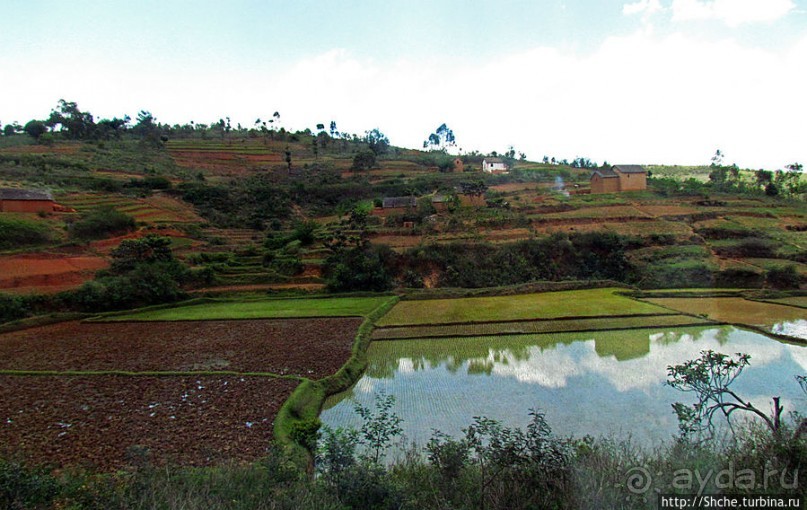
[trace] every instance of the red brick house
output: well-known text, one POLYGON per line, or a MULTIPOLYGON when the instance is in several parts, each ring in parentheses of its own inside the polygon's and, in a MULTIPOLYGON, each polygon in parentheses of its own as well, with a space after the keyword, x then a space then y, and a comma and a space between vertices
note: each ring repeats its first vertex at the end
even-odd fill
POLYGON ((641 165, 614 165, 610 169, 606 168, 597 169, 593 173, 590 180, 591 188, 591 193, 615 193, 619 192, 645 190, 647 187, 647 172, 641 165))
POLYGON ((45 191, 10 188, 0 188, 0 212, 18 212, 29 213, 54 212, 56 205, 51 194, 45 191))

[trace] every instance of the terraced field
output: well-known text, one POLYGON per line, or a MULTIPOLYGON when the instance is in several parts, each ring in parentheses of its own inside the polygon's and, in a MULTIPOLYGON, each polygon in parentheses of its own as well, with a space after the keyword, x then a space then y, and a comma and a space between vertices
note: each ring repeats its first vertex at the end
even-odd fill
POLYGON ((608 288, 520 295, 430 300, 409 300, 401 301, 376 324, 380 327, 399 326, 477 323, 481 322, 616 316, 637 315, 668 315, 669 310, 647 303, 637 301, 617 294, 620 289, 608 288))
POLYGON ((80 465, 103 471, 114 471, 144 462, 155 465, 178 463, 197 466, 254 461, 265 455, 267 445, 274 439, 274 422, 281 406, 299 384, 332 375, 348 361, 362 318, 391 297, 368 298, 267 300, 248 302, 217 302, 177 308, 172 315, 188 322, 158 322, 153 312, 141 314, 140 322, 67 322, 0 334, 0 455, 12 455, 31 463, 58 466, 80 465), (256 315, 270 319, 191 321, 215 316, 243 319, 256 315))
POLYGON ((503 322, 488 322, 472 324, 390 327, 375 329, 373 336, 373 340, 387 340, 429 338, 472 337, 567 332, 602 331, 665 327, 678 327, 711 324, 711 321, 701 318, 671 313, 670 314, 648 315, 621 317, 601 317, 566 319, 551 319, 503 322))
POLYGON ((796 306, 789 306, 789 302, 777 303, 768 303, 748 300, 736 297, 720 297, 686 298, 667 297, 663 298, 649 298, 645 301, 690 314, 699 314, 720 322, 753 326, 775 333, 786 335, 807 340, 807 314, 804 308, 796 306))
POLYGON ((62 204, 72 208, 79 212, 84 212, 101 207, 110 207, 134 217, 137 221, 149 223, 195 223, 203 221, 195 212, 192 207, 180 200, 164 195, 157 194, 151 197, 143 199, 118 195, 83 193, 58 196, 57 201, 62 204))
POLYGON ((190 321, 203 320, 315 317, 358 317, 365 316, 382 304, 390 300, 388 296, 376 297, 342 298, 302 299, 272 299, 248 301, 229 301, 207 302, 192 305, 146 311, 130 314, 110 316, 104 319, 114 321, 190 321))

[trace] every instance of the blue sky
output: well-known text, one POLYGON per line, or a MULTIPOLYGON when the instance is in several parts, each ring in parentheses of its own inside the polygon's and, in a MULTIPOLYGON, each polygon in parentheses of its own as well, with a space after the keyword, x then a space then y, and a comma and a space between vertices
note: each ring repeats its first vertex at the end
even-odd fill
POLYGON ((729 161, 751 168, 778 168, 795 161, 807 162, 807 104, 803 91, 807 75, 807 9, 802 0, 431 1, 171 1, 3 1, 0 15, 0 123, 46 117, 61 97, 100 117, 132 115, 145 108, 165 123, 210 122, 227 115, 245 126, 278 110, 286 128, 302 129, 335 120, 340 130, 358 134, 378 126, 397 145, 417 147, 440 123, 448 123, 463 150, 501 151, 512 145, 535 160, 547 155, 570 159, 579 156, 624 163, 706 163, 718 147, 729 161))

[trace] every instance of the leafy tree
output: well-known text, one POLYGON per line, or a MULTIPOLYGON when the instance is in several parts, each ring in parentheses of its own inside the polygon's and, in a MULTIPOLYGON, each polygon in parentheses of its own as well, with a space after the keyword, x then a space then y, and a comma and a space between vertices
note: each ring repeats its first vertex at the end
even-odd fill
POLYGON ((171 247, 171 239, 167 237, 162 237, 151 234, 142 238, 136 239, 127 239, 122 241, 120 245, 111 252, 112 264, 110 269, 112 273, 119 274, 132 270, 140 264, 148 264, 160 262, 175 262, 171 247))
MULTIPOLYGON (((710 350, 704 350, 698 359, 689 360, 680 365, 668 366, 668 385, 681 391, 695 394, 697 402, 690 407, 680 402, 672 405, 679 421, 679 427, 684 437, 706 434, 710 437, 714 436, 715 425, 714 420, 715 416, 723 416, 732 431, 731 415, 737 411, 748 412, 760 418, 771 432, 778 435, 782 428, 782 408, 779 397, 773 397, 772 415, 768 415, 738 394, 730 387, 750 362, 750 355, 738 353, 736 358, 710 350)), ((797 437, 807 429, 807 420, 803 419, 796 432, 797 437)), ((807 395, 803 375, 796 379, 807 395)))
POLYGON ((350 240, 341 241, 337 240, 330 244, 336 251, 325 260, 324 271, 328 290, 335 292, 364 291, 386 291, 393 287, 392 275, 387 268, 394 254, 388 246, 374 246, 370 243, 361 239, 357 240, 354 246, 349 246, 350 240))
POLYGON ((353 159, 353 163, 351 169, 355 171, 361 171, 370 169, 376 165, 376 153, 371 150, 364 150, 359 152, 355 155, 353 159))
POLYGON ((23 131, 23 129, 16 121, 11 124, 8 124, 3 127, 3 132, 4 136, 13 136, 23 131))
POLYGON ((131 122, 131 118, 126 114, 122 119, 115 117, 112 119, 102 119, 97 124, 96 136, 101 139, 109 140, 110 139, 120 139, 121 135, 126 129, 127 125, 131 122))
POLYGON ((392 411, 395 403, 395 396, 382 393, 374 395, 374 411, 356 402, 354 409, 363 421, 360 431, 360 439, 363 444, 370 449, 370 454, 367 458, 374 463, 378 463, 384 456, 386 451, 391 445, 391 440, 402 433, 401 424, 403 420, 392 411))
POLYGON ((92 115, 88 112, 82 112, 75 102, 68 102, 60 98, 56 109, 52 110, 50 115, 46 123, 52 129, 60 125, 68 138, 80 140, 89 138, 93 134, 95 127, 92 115))
POLYGON ((36 120, 32 120, 25 124, 23 129, 25 133, 33 138, 38 141, 41 136, 47 132, 47 127, 43 121, 36 120))
POLYGON ((800 163, 796 162, 791 164, 786 165, 786 168, 791 171, 796 172, 801 172, 803 169, 803 165, 800 163))
POLYGON ((718 167, 722 166, 723 162, 724 155, 721 151, 720 149, 717 149, 715 153, 712 157, 710 166, 713 167, 718 167))
POLYGON ((444 122, 436 129, 434 133, 429 134, 428 138, 423 143, 423 148, 430 148, 433 150, 438 150, 445 151, 448 147, 452 147, 456 146, 456 140, 453 132, 444 122))
POLYGON ((381 132, 378 128, 375 128, 365 133, 364 141, 367 143, 369 148, 376 156, 384 154, 388 152, 390 144, 389 140, 386 135, 381 132))
MULTIPOLYGON (((148 111, 142 109, 137 116, 136 123, 132 129, 134 133, 142 138, 145 142, 155 146, 160 146, 160 136, 161 134, 159 126, 156 122, 156 118, 148 111)), ((196 124, 197 128, 202 130, 203 134, 207 126, 203 124, 196 124)))
POLYGON ((762 169, 760 169, 755 172, 755 181, 757 186, 763 189, 765 189, 767 185, 773 183, 773 172, 762 169))

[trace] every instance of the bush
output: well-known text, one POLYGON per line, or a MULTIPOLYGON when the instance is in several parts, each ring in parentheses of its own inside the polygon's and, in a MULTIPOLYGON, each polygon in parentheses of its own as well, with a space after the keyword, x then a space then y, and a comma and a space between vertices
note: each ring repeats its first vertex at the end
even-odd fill
POLYGON ((0 323, 7 322, 26 317, 29 313, 24 298, 17 296, 2 294, 0 294, 0 323))
POLYGON ((135 221, 133 217, 109 207, 101 207, 93 210, 82 216, 81 219, 72 224, 69 229, 69 236, 75 239, 86 241, 105 238, 114 235, 122 235, 135 229, 135 221))
POLYGON ((164 177, 160 176, 148 176, 142 179, 131 179, 129 183, 125 186, 131 188, 135 188, 149 190, 164 190, 171 189, 172 185, 171 181, 164 177))
POLYGON ((55 478, 44 468, 33 469, 19 463, 0 459, 0 508, 8 509, 49 508, 59 491, 59 487, 55 478))
POLYGON ((386 291, 393 287, 392 275, 387 267, 394 255, 388 246, 359 246, 341 249, 327 258, 323 267, 328 290, 334 292, 365 291, 386 291))
POLYGON ((51 232, 45 223, 6 217, 0 215, 0 249, 6 249, 46 243, 51 240, 51 232))
POLYGON ((771 258, 775 257, 775 253, 777 246, 775 242, 767 238, 755 237, 748 237, 735 244, 731 245, 717 246, 713 250, 721 256, 730 257, 771 258))
POLYGON ((354 156, 353 163, 351 169, 357 171, 368 170, 375 166, 376 162, 376 155, 373 151, 369 150, 361 151, 354 156))
POLYGON ((799 274, 795 265, 790 264, 785 266, 777 267, 770 269, 766 275, 766 282, 768 286, 777 289, 799 289, 801 279, 799 274))

